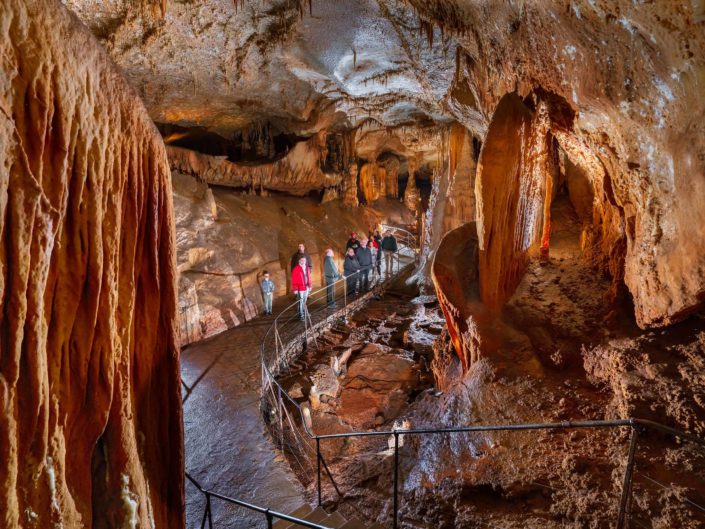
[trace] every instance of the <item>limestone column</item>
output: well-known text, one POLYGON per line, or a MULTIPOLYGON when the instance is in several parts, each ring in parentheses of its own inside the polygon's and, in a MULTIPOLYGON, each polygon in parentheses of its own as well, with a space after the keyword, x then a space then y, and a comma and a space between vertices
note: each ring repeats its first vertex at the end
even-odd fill
POLYGON ((358 206, 358 191, 357 180, 358 170, 357 163, 353 162, 349 167, 347 173, 344 178, 344 191, 343 204, 347 207, 351 207, 353 208, 358 206))
POLYGON ((415 174, 418 167, 417 159, 411 157, 408 161, 409 176, 404 195, 404 203, 409 210, 418 215, 420 204, 420 194, 415 182, 415 174))

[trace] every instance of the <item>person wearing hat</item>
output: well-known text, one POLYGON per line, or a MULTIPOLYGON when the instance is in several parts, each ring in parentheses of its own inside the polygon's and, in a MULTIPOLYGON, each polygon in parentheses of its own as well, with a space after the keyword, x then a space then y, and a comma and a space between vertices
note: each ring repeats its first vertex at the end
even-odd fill
POLYGON ((360 246, 360 244, 356 237, 356 233, 355 232, 351 232, 351 236, 346 245, 346 249, 351 249, 351 247, 355 253, 360 246))

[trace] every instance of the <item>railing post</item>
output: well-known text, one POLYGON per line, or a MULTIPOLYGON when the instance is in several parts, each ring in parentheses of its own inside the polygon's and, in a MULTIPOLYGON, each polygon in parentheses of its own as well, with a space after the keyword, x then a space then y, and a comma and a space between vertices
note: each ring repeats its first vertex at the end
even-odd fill
POLYGON ((211 497, 209 492, 204 491, 206 498, 206 505, 201 525, 201 529, 204 529, 205 527, 206 520, 208 520, 208 525, 209 529, 213 528, 212 520, 211 505, 211 497))
POLYGON ((284 445, 283 422, 283 411, 282 388, 278 384, 278 394, 277 403, 279 419, 280 442, 282 453, 284 450, 284 445))
POLYGON ((344 314, 345 322, 347 325, 348 319, 347 298, 347 278, 345 278, 344 280, 343 278, 344 298, 344 314))
POLYGON ((398 456, 399 433, 396 431, 394 431, 394 474, 393 481, 394 485, 393 494, 393 529, 397 529, 398 525, 398 456))
POLYGON ((316 439, 317 459, 317 484, 318 506, 320 507, 322 504, 321 478, 321 462, 320 443, 320 439, 317 435, 316 439))
POLYGON ((273 516, 269 510, 268 508, 265 513, 265 514, 267 521, 267 525, 268 529, 272 529, 273 523, 273 516))
POLYGON ((617 529, 625 529, 628 527, 630 515, 628 508, 629 501, 631 496, 634 461, 636 449, 638 433, 638 427, 632 425, 631 430, 629 450, 627 464, 625 471, 617 523, 617 529))

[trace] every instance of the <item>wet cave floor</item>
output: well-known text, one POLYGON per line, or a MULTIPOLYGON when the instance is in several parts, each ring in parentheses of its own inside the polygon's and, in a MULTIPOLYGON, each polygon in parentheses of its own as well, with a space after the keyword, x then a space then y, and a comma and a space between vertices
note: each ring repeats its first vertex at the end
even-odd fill
MULTIPOLYGON (((550 259, 532 261, 523 280, 496 324, 495 350, 456 380, 441 380, 449 371, 437 368, 440 362, 456 361, 434 296, 418 296, 418 289, 399 284, 344 324, 331 328, 282 381, 290 395, 311 409, 313 430, 319 435, 363 430, 593 420, 644 417, 703 435, 705 428, 705 323, 699 316, 661 331, 641 331, 635 326, 628 300, 609 302, 610 280, 591 269, 580 256, 579 223, 567 201, 558 199, 554 207, 550 259)), ((629 443, 629 428, 404 436, 400 453, 400 518, 403 528, 613 527, 616 521, 629 443)), ((705 527, 705 454, 702 449, 645 431, 638 438, 631 510, 633 527, 705 527)), ((323 494, 326 505, 350 516, 357 515, 387 523, 391 521, 393 460, 390 438, 376 437, 323 441, 322 450, 342 498, 324 476, 323 494)), ((315 478, 300 474, 310 498, 315 498, 315 478)))

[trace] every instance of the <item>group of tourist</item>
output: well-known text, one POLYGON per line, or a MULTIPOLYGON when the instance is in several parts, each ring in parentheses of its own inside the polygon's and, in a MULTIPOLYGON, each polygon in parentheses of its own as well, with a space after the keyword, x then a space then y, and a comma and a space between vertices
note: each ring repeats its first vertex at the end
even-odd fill
POLYGON ((363 293, 369 290, 371 272, 381 276, 381 262, 383 253, 385 258, 387 276, 391 274, 395 255, 397 251, 397 240, 390 232, 385 232, 384 237, 380 235, 379 231, 375 229, 374 233, 370 233, 369 238, 364 236, 358 240, 356 233, 352 231, 351 236, 346 245, 346 254, 344 262, 344 273, 346 278, 348 295, 354 296, 359 292, 363 293))
MULTIPOLYGON (((384 237, 376 230, 370 232, 369 237, 363 237, 358 240, 354 231, 347 243, 342 275, 334 259, 334 251, 329 248, 325 253, 323 273, 325 280, 328 307, 335 308, 334 287, 336 281, 345 278, 348 295, 353 297, 360 293, 368 292, 370 285, 370 273, 381 274, 382 253, 384 254, 386 266, 386 274, 390 275, 393 270, 394 257, 398 249, 396 238, 389 232, 385 232, 384 237)), ((306 303, 312 288, 312 260, 302 243, 291 257, 291 286, 299 302, 299 319, 304 320, 306 313, 306 303)), ((268 271, 264 271, 260 285, 264 303, 264 314, 271 315, 273 296, 276 287, 271 279, 268 271)))

